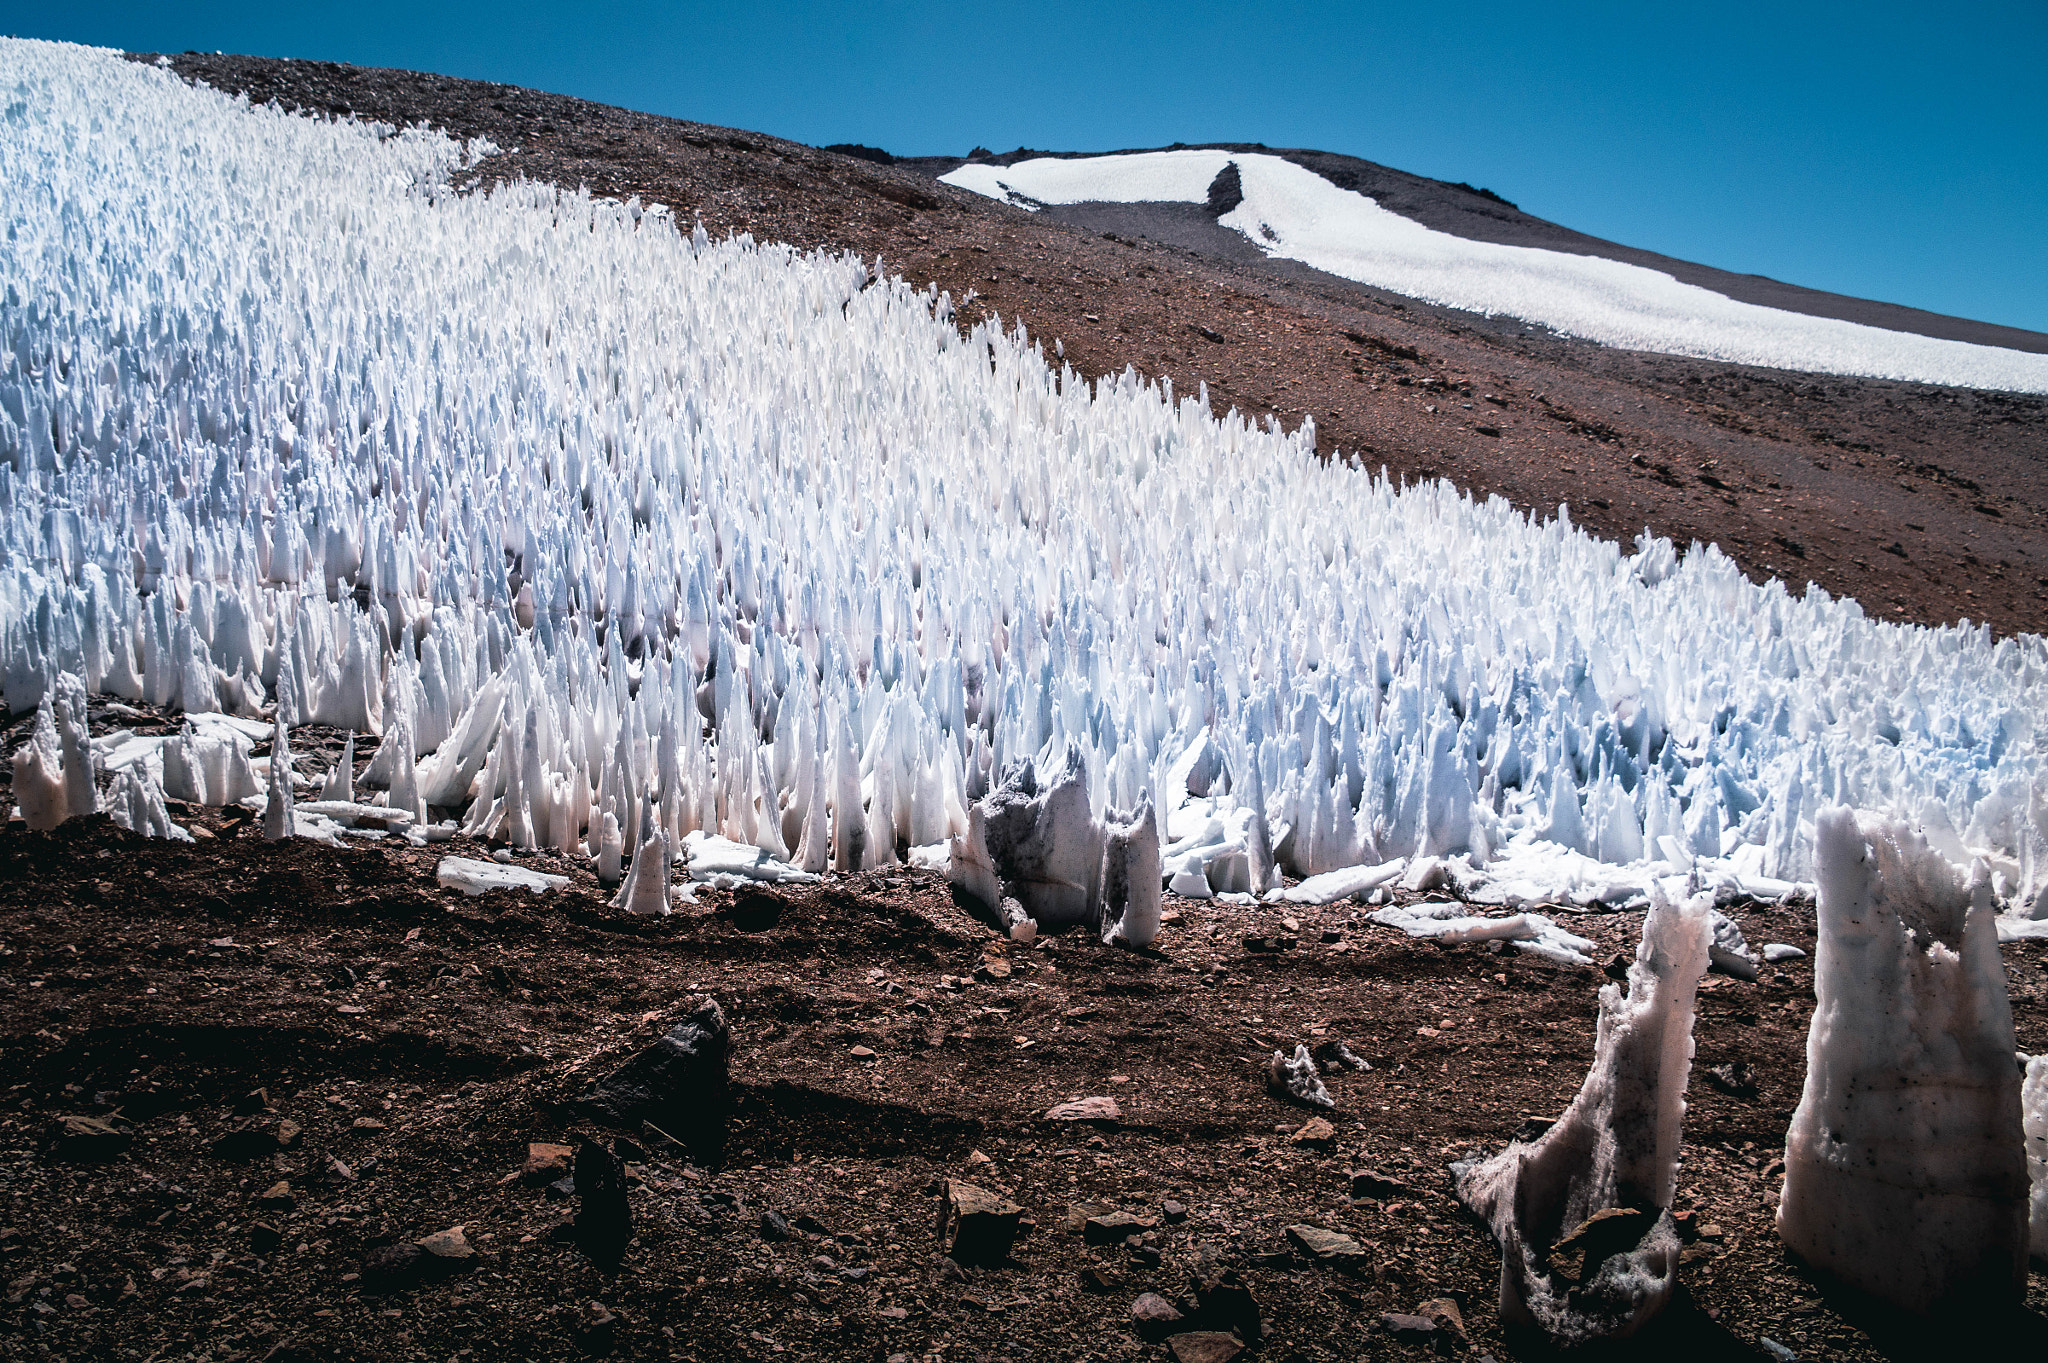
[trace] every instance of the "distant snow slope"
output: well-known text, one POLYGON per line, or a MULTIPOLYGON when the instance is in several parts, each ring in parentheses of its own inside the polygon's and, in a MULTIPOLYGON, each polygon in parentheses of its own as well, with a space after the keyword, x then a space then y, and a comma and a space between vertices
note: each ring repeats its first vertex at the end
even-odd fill
POLYGON ((1233 162, 1238 166, 1244 201, 1218 221, 1241 232, 1268 254, 1423 300, 1489 315, 1504 314, 1613 346, 1784 369, 2048 394, 2048 355, 1943 340, 1740 302, 1647 268, 1593 256, 1477 241, 1426 228, 1281 157, 1210 150, 1179 150, 1077 158, 1040 158, 1005 167, 968 164, 942 177, 948 183, 1023 207, 1090 202, 1205 202, 1214 177, 1233 162))
POLYGON ((483 196, 448 189, 471 150, 438 136, 257 110, 105 52, 9 40, 0 61, 0 696, 18 712, 75 673, 93 690, 198 711, 258 708, 383 736, 374 770, 481 834, 590 853, 702 829, 787 857, 841 866, 874 865, 946 838, 1006 763, 1078 749, 1095 814, 1151 798, 1167 813, 1166 872, 1193 894, 1240 885, 1255 791, 1280 862, 1298 874, 1422 857, 1409 876, 1505 903, 1639 898, 1647 877, 1698 870, 1713 884, 1770 892, 1811 876, 1814 811, 1832 801, 1911 813, 1951 858, 1988 857, 2008 897, 2048 880, 2048 643, 1874 623, 1853 602, 1752 584, 1721 554, 1643 538, 1635 553, 1437 483, 1406 489, 1315 456, 1314 431, 1252 425, 1130 376, 1085 383, 1013 332, 956 329, 947 302, 844 258, 681 232, 665 211, 515 184, 483 196))

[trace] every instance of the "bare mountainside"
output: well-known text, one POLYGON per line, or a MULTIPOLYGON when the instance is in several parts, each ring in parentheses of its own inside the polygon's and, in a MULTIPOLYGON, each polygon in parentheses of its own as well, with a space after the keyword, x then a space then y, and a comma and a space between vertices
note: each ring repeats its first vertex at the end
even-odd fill
POLYGON ((478 184, 519 177, 664 203, 710 230, 874 255, 913 282, 949 289, 968 320, 994 312, 1025 325, 1089 377, 1132 367, 1187 392, 1205 383, 1212 405, 1297 423, 1312 415, 1320 449, 1407 478, 1439 477, 1546 515, 1565 502, 1577 524, 1624 541, 1647 527, 1680 542, 1717 542, 1751 574, 1857 597, 1874 616, 1935 625, 1967 618, 2003 633, 2048 631, 2048 398, 1785 372, 1613 349, 1374 290, 1287 262, 1227 258, 1212 245, 1224 232, 1206 219, 1176 243, 1154 214, 1129 214, 1107 230, 1030 213, 933 181, 930 172, 954 161, 896 167, 752 133, 659 117, 510 86, 330 63, 188 53, 167 58, 187 78, 290 109, 434 126, 504 148, 481 166, 478 184))

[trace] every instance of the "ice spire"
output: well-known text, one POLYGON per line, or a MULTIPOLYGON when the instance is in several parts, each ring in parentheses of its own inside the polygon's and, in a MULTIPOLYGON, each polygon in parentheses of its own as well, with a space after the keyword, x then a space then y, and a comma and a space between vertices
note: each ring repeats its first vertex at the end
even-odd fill
POLYGON ((262 832, 264 839, 274 841, 293 836, 295 832, 292 787, 292 764, 285 721, 281 713, 274 721, 273 735, 269 763, 269 789, 263 816, 262 832))

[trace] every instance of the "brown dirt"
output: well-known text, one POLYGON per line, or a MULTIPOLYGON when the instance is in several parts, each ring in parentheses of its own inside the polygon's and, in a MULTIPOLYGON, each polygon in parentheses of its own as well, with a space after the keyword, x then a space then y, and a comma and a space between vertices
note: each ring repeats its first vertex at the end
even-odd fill
POLYGON ((514 87, 328 63, 187 54, 169 59, 181 75, 287 107, 438 126, 463 137, 486 136, 508 151, 484 164, 482 181, 517 176, 665 203, 711 230, 877 255, 911 281, 950 289, 967 321, 996 312, 1063 346, 1065 359, 1090 378, 1130 366, 1188 392, 1205 382, 1215 409, 1316 421, 1319 447, 1408 479, 1436 476, 1545 514, 1567 501, 1577 524, 1625 541, 1647 526, 1680 542, 1717 542, 1751 575, 1856 596, 1873 616, 1937 625, 1966 617, 2005 633, 2048 629, 2048 399, 1751 368, 1609 349, 1394 296, 1281 262, 1235 263, 1170 245, 1096 233, 992 202, 914 173, 751 133, 657 117, 514 87))
MULTIPOLYGON (((524 859, 575 883, 544 898, 504 891, 473 899, 434 883, 441 854, 489 855, 477 845, 263 843, 247 817, 177 810, 213 837, 198 848, 132 837, 95 816, 46 835, 0 830, 0 1189, 0 1358, 565 1359, 600 1345, 582 1330, 594 1301, 614 1313, 618 1356, 663 1359, 1101 1359, 1164 1356, 1137 1336, 1128 1311, 1140 1291, 1183 1297, 1197 1245, 1219 1245, 1244 1274, 1271 1331, 1257 1356, 1282 1361, 1424 1356, 1378 1322, 1444 1295, 1461 1302, 1475 1351, 1526 1359, 1544 1350, 1497 1327, 1493 1245, 1451 1197, 1445 1163, 1563 1109, 1590 1061, 1599 972, 1477 946, 1440 948, 1367 923, 1356 906, 1251 913, 1177 898, 1156 953, 1128 954, 1070 934, 1026 950, 959 911, 938 876, 897 869, 784 892, 701 892, 697 910, 633 921, 609 909, 583 862, 524 859), (718 998, 733 1026, 736 1105, 721 1156, 690 1155, 643 1129, 630 1147, 636 1240, 613 1278, 554 1237, 573 1205, 513 1181, 528 1142, 596 1135, 567 1106, 591 1081, 651 1042, 701 991, 718 998), (934 1253, 938 1187, 960 1176, 1016 1200, 1035 1224, 1006 1264, 951 1277, 934 1253), (1332 1075, 1334 1148, 1309 1150, 1288 1139, 1311 1116, 1266 1092, 1261 1067, 1273 1048, 1344 1039, 1373 1071, 1332 1075), (480 1251, 470 1272, 395 1292, 364 1280, 367 1254, 456 1225, 480 1251), (1102 1202, 1155 1218, 1168 1198, 1187 1205, 1185 1224, 1158 1226, 1159 1266, 1068 1231, 1069 1206, 1102 1202), (66 1161, 47 1141, 55 1118, 115 1111, 134 1126, 134 1145, 111 1163, 66 1161), (1282 1228, 1300 1221, 1356 1236, 1370 1260, 1355 1276, 1290 1256, 1282 1228), (228 1130, 282 1119, 304 1128, 297 1146, 236 1163, 212 1152, 228 1130), (1122 1105, 1122 1125, 1101 1131, 1043 1121, 1052 1104, 1101 1093, 1122 1105), (1361 1167, 1398 1179, 1402 1190, 1352 1200, 1346 1173, 1361 1167), (767 1209, 798 1227, 786 1243, 759 1236, 767 1209), (296 1193, 289 1210, 257 1203, 281 1179, 296 1193), (1243 939, 1271 934, 1295 945, 1254 951, 1243 939), (330 1155, 353 1177, 322 1181, 330 1155)), ((1748 983, 1711 975, 1702 991, 1677 1207, 1697 1213, 1679 1300, 1648 1344, 1688 1357, 1747 1358, 1766 1335, 1812 1358, 1912 1357, 1920 1338, 1833 1296, 1785 1255, 1770 1225, 1784 1130, 1801 1085, 1812 970, 1797 960, 1748 983), (1755 1092, 1722 1092, 1706 1070, 1742 1062, 1755 1092)), ((2034 943, 2006 949, 2022 1048, 2048 1049, 2048 951, 2034 943)), ((1810 904, 1740 910, 1750 939, 1813 947, 1810 904)), ((1575 916, 1606 962, 1633 949, 1639 913, 1575 916)), ((2027 1313, 1989 1329, 2048 1331, 2048 1274, 2033 1274, 2027 1313)), ((330 754, 341 736, 305 729, 294 749, 330 754)))

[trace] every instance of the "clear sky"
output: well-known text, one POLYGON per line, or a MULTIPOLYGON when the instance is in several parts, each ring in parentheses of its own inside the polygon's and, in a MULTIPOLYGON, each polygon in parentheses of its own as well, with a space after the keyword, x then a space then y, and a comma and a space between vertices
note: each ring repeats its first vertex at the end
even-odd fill
POLYGON ((815 143, 860 141, 899 153, 964 153, 974 145, 1086 150, 1230 139, 1346 152, 1425 175, 1489 187, 1541 217, 1633 246, 1830 290, 2048 332, 2048 2, 1951 0, 1947 3, 1481 4, 1206 3, 803 3, 388 3, 0 2, 0 32, 146 50, 219 50, 397 66, 513 83, 815 143))

